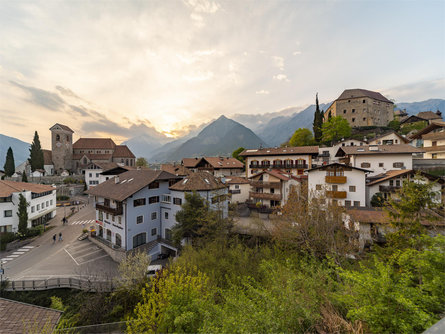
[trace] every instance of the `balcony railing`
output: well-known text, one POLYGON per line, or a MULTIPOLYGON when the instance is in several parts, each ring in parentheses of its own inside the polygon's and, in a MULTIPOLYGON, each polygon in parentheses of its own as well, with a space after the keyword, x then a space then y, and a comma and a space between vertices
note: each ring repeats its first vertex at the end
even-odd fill
POLYGON ((252 187, 263 188, 279 188, 281 187, 281 183, 279 182, 274 182, 256 181, 251 181, 250 184, 252 187))
POLYGON ((293 164, 288 164, 282 163, 284 164, 273 164, 265 165, 257 164, 251 164, 250 163, 249 168, 256 169, 266 169, 270 168, 277 169, 307 169, 309 165, 305 164, 297 164, 291 163, 293 164))
POLYGON ((281 194, 265 193, 254 192, 250 192, 250 197, 254 198, 271 200, 280 201, 282 198, 281 194))
POLYGON ((229 193, 232 194, 240 194, 241 192, 241 190, 239 189, 232 189, 234 190, 229 190, 229 193))
POLYGON ((116 216, 118 215, 122 215, 123 213, 123 207, 121 206, 114 208, 107 206, 106 206, 101 203, 96 203, 96 209, 99 210, 110 213, 111 214, 116 216))
POLYGON ((379 191, 382 192, 395 192, 402 187, 400 186, 388 186, 380 185, 379 187, 379 191))
POLYGON ((343 184, 347 182, 347 177, 345 176, 325 176, 325 182, 328 183, 343 184))
POLYGON ((343 199, 347 197, 347 192, 345 191, 327 191, 326 194, 326 196, 330 198, 343 199))

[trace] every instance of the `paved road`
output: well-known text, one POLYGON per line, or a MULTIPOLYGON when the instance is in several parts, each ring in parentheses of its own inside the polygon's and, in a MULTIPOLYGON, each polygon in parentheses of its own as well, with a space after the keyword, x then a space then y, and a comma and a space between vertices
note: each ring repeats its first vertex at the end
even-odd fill
POLYGON ((44 279, 54 277, 87 277, 101 279, 106 279, 117 275, 117 263, 112 260, 104 251, 88 240, 78 241, 77 238, 81 234, 83 227, 88 228, 94 221, 94 210, 91 203, 69 218, 68 223, 64 225, 61 222, 64 212, 64 208, 58 208, 56 217, 50 223, 54 228, 44 234, 28 245, 13 252, 1 253, 0 258, 10 258, 3 266, 5 270, 5 276, 12 280, 37 279, 44 279), (53 235, 57 233, 57 239, 60 232, 62 231, 63 241, 59 241, 53 242, 53 235))

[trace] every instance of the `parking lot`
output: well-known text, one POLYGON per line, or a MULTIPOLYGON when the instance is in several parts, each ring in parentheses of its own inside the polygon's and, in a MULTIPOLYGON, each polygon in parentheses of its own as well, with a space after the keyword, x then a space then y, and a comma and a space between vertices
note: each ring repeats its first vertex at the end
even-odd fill
POLYGON ((64 248, 65 251, 78 266, 87 263, 95 261, 99 259, 104 258, 108 256, 105 251, 93 243, 88 240, 81 241, 77 240, 71 244, 67 247, 64 248))

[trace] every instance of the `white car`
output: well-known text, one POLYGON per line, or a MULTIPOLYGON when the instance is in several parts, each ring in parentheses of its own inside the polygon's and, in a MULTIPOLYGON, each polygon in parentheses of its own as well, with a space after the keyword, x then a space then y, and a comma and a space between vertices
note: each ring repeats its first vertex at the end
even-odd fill
POLYGON ((150 277, 154 277, 156 274, 156 272, 162 270, 162 265, 149 265, 147 268, 147 276, 150 277))

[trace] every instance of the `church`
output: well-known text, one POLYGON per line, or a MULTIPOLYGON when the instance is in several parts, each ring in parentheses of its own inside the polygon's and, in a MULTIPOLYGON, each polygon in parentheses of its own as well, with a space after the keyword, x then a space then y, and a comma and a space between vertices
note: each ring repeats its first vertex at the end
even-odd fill
POLYGON ((81 174, 83 170, 88 169, 93 163, 107 163, 112 162, 131 167, 135 166, 135 156, 126 145, 116 145, 114 141, 110 138, 80 138, 73 145, 73 135, 74 131, 69 127, 59 123, 57 123, 50 128, 51 134, 51 155, 48 154, 47 160, 52 160, 54 174, 60 175, 66 171, 76 174, 81 174))

